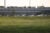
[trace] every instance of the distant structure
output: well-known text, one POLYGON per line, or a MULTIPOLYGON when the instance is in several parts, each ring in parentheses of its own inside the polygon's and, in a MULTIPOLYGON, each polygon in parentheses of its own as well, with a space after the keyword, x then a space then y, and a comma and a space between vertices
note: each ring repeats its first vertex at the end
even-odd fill
POLYGON ((31 7, 31 0, 29 0, 29 7, 31 7))
POLYGON ((3 16, 40 16, 38 15, 45 16, 50 16, 50 7, 44 7, 42 3, 42 6, 38 6, 37 8, 35 7, 31 7, 30 5, 31 3, 30 2, 31 0, 29 2, 29 7, 16 7, 14 6, 6 7, 6 0, 4 0, 4 6, 0 6, 0 15, 3 16))
POLYGON ((6 7, 6 0, 4 0, 4 7, 6 7))
POLYGON ((50 7, 45 7, 43 6, 35 8, 36 7, 26 7, 28 8, 24 7, 13 7, 13 6, 5 8, 4 6, 0 6, 0 15, 3 16, 9 16, 7 15, 12 16, 32 16, 30 15, 35 16, 40 15, 45 16, 49 16, 50 14, 50 7))

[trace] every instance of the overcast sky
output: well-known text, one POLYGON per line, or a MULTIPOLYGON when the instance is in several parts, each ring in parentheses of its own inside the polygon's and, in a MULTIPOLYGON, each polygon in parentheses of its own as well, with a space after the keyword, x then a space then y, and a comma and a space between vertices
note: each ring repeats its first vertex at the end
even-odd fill
MULTIPOLYGON (((20 6, 18 7, 25 6, 29 6, 29 0, 6 0, 6 6, 20 6)), ((30 2, 30 6, 36 6, 34 7, 39 6, 43 6, 41 5, 48 7, 50 6, 50 0, 31 0, 30 2)), ((3 6, 4 4, 4 0, 0 0, 0 6, 3 6)))

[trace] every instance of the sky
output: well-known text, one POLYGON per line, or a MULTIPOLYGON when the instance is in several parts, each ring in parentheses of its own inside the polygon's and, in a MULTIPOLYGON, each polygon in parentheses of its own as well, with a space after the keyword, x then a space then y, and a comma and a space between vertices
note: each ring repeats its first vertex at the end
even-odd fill
MULTIPOLYGON (((6 7, 10 6, 14 6, 23 7, 24 6, 28 7, 29 6, 33 7, 36 6, 34 7, 41 6, 50 7, 50 0, 12 0, 6 0, 6 7), (29 2, 29 1, 30 1, 30 5, 29 2)), ((0 6, 4 6, 4 0, 0 0, 0 6)))

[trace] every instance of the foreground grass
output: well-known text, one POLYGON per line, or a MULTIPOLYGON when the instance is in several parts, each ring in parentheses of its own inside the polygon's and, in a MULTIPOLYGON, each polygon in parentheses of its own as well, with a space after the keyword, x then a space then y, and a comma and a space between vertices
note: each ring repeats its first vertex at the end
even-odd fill
POLYGON ((27 17, 29 16, 25 17, 8 17, 2 16, 4 17, 0 17, 0 32, 3 33, 50 33, 50 16, 45 16, 41 17, 43 16, 39 17, 36 16, 32 17, 27 17))

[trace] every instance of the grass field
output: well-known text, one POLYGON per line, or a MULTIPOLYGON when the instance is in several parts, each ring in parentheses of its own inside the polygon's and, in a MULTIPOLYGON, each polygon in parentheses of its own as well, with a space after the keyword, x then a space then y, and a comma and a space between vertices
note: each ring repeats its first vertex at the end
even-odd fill
POLYGON ((40 16, 28 17, 30 16, 24 17, 12 17, 0 16, 0 33, 50 33, 50 16, 40 16))

